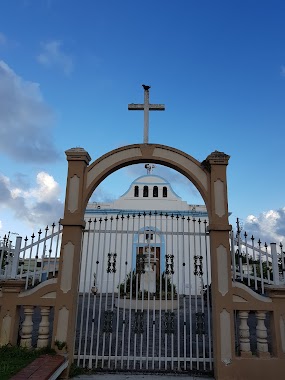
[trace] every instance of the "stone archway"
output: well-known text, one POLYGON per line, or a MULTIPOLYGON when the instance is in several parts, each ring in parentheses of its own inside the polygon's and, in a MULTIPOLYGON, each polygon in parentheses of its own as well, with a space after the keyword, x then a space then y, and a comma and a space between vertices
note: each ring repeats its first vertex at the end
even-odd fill
POLYGON ((229 233, 227 191, 226 168, 229 158, 226 154, 217 151, 212 153, 201 163, 189 155, 172 147, 156 144, 136 144, 122 147, 107 153, 89 165, 90 156, 83 148, 74 148, 66 151, 68 163, 68 171, 64 217, 61 222, 63 226, 62 248, 60 262, 57 297, 55 312, 55 324, 53 342, 57 340, 66 342, 69 349, 70 360, 72 361, 74 338, 69 332, 75 330, 76 305, 80 267, 80 261, 82 230, 84 226, 84 214, 87 203, 91 195, 98 185, 111 173, 125 166, 142 162, 151 162, 165 165, 178 171, 184 175, 196 186, 204 200, 208 210, 211 251, 212 275, 213 318, 214 346, 214 361, 216 377, 224 366, 230 364, 234 354, 233 335, 233 317, 227 310, 226 304, 232 301, 231 279, 229 247, 229 233))

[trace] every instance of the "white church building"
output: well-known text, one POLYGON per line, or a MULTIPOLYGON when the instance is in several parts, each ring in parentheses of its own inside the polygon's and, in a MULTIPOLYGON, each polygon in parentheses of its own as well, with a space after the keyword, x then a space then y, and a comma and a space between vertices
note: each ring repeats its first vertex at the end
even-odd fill
POLYGON ((156 294, 168 287, 175 296, 185 294, 189 296, 201 295, 201 291, 204 286, 210 283, 210 270, 209 259, 210 255, 209 238, 207 232, 208 217, 205 205, 191 205, 184 201, 176 194, 167 180, 150 172, 151 165, 146 165, 148 173, 134 180, 127 191, 118 199, 111 203, 102 203, 94 202, 88 204, 85 214, 86 227, 83 241, 81 271, 79 289, 81 293, 88 293, 92 289, 99 293, 119 295, 126 294, 136 287, 136 292, 156 294))

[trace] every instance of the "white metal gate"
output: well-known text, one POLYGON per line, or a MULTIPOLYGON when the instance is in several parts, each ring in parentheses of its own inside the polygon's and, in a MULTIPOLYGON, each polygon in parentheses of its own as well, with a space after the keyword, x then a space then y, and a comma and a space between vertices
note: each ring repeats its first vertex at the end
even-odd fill
POLYGON ((112 215, 101 215, 87 222, 83 240, 75 346, 75 359, 78 366, 102 370, 189 371, 209 372, 213 369, 211 321, 211 286, 209 237, 207 233, 207 220, 198 219, 186 212, 169 214, 160 212, 135 213, 112 215))

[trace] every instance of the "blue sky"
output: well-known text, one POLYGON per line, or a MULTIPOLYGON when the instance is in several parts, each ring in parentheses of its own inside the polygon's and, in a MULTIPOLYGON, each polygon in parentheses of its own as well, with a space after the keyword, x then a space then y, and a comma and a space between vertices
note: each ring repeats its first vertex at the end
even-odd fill
MULTIPOLYGON (((9 231, 25 234, 62 216, 67 168, 64 150, 80 145, 89 152, 93 160, 119 146, 143 142, 143 112, 128 112, 127 103, 141 103, 143 99, 143 83, 151 86, 150 95, 151 103, 165 103, 166 111, 150 113, 150 143, 158 143, 175 147, 202 161, 214 150, 223 151, 231 156, 228 169, 229 208, 232 213, 231 223, 238 215, 246 226, 265 239, 285 239, 284 159, 285 89, 285 1, 233 0, 192 0, 101 1, 41 0, 13 0, 0 3, 0 237, 9 231)), ((116 198, 125 192, 131 181, 144 172, 142 165, 123 169, 104 181, 92 199, 103 200, 116 198)), ((155 172, 166 177, 172 183, 174 190, 191 204, 201 203, 201 199, 183 177, 172 171, 157 167, 155 172)))

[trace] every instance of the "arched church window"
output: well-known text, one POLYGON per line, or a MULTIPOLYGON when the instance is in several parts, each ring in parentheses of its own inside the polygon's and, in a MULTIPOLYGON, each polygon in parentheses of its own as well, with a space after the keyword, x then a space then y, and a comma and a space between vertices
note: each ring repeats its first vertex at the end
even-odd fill
POLYGON ((159 187, 155 186, 153 188, 153 197, 158 197, 158 188, 159 187))
POLYGON ((167 188, 165 185, 163 188, 163 197, 167 197, 167 188))
POLYGON ((148 186, 144 186, 143 189, 143 197, 148 197, 148 186))
POLYGON ((139 188, 140 187, 136 186, 134 188, 134 197, 138 197, 139 195, 139 188))

